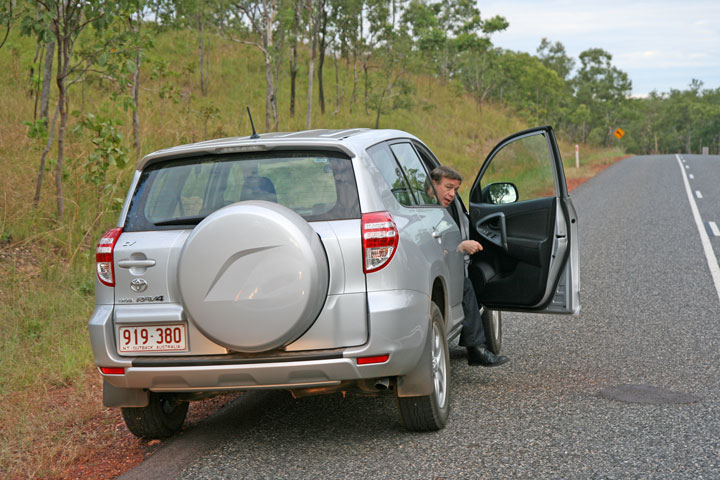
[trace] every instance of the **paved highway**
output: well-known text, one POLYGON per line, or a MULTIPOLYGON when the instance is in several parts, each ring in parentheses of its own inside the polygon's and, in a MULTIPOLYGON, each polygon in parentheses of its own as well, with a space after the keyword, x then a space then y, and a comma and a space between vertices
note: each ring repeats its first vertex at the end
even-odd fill
POLYGON ((605 170, 572 193, 580 221, 581 242, 582 312, 578 317, 505 314, 504 349, 512 363, 494 370, 466 366, 464 348, 452 347, 452 413, 447 429, 437 433, 413 434, 402 429, 392 397, 372 398, 330 396, 293 399, 286 392, 254 392, 245 394, 203 424, 178 436, 124 478, 416 478, 439 479, 474 478, 720 478, 720 278, 715 257, 720 257, 720 157, 692 155, 631 157, 605 170))

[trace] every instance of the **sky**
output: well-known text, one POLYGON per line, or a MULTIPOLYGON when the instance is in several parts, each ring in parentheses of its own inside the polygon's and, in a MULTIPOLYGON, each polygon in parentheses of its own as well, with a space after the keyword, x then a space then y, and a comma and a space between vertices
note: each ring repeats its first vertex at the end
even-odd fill
POLYGON ((535 54, 543 36, 553 43, 560 41, 579 67, 578 55, 588 48, 602 48, 613 55, 612 64, 628 74, 633 86, 633 96, 646 96, 650 91, 668 92, 672 89, 686 89, 693 79, 702 80, 704 88, 715 89, 720 87, 720 0, 714 0, 598 1, 576 0, 517 0, 493 1, 477 0, 483 19, 498 15, 504 16, 511 24, 506 31, 494 34, 491 38, 494 45, 507 49, 535 54))

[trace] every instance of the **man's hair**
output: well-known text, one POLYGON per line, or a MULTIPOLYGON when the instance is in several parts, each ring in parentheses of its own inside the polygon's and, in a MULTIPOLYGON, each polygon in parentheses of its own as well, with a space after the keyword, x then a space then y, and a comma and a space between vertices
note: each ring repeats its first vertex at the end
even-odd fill
POLYGON ((438 183, 441 182, 442 178, 447 178, 453 180, 457 180, 462 182, 462 177, 460 173, 456 170, 448 166, 442 165, 435 168, 430 172, 430 176, 434 182, 438 183))

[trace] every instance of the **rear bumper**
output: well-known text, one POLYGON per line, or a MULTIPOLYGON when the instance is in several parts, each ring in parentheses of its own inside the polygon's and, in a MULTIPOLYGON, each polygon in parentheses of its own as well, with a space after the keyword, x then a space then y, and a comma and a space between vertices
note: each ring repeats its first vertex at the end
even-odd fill
MULTIPOLYGON (((368 293, 369 340, 365 345, 321 352, 315 351, 295 352, 291 355, 258 359, 240 358, 235 363, 231 356, 197 357, 197 364, 193 364, 193 357, 121 357, 115 353, 114 332, 112 322, 112 306, 98 306, 89 324, 90 334, 96 365, 104 367, 125 367, 124 375, 103 375, 107 382, 116 388, 145 389, 160 392, 189 392, 235 390, 303 388, 337 385, 344 381, 403 375, 413 370, 419 361, 427 335, 430 301, 427 295, 413 291, 403 290, 368 293), (389 354, 387 362, 376 364, 358 365, 357 358, 389 354)), ((344 321, 364 321, 359 318, 345 318, 344 321)))

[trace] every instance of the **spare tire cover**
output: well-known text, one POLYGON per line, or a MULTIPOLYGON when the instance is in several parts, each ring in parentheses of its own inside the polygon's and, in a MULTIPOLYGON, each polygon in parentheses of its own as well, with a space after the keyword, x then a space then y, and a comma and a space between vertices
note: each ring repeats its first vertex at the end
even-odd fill
POLYGON ((199 223, 188 237, 181 253, 178 268, 178 284, 183 304, 191 320, 202 333, 215 342, 232 350, 244 352, 259 352, 279 347, 294 341, 309 328, 318 316, 325 302, 329 281, 328 262, 322 243, 317 234, 303 218, 286 207, 266 201, 247 201, 233 204, 216 211, 199 223))

